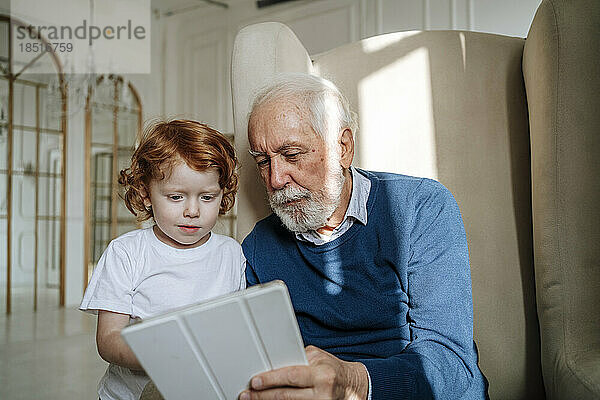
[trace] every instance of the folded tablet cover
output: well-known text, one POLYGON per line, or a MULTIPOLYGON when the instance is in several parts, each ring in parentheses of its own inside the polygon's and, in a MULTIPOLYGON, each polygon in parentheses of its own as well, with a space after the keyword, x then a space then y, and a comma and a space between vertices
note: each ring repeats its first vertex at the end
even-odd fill
POLYGON ((283 282, 275 281, 267 284, 255 286, 246 290, 219 297, 197 305, 146 320, 123 329, 122 334, 144 368, 166 400, 196 398, 222 400, 236 399, 241 391, 247 387, 252 376, 261 372, 286 366, 307 364, 304 348, 287 289, 283 282))

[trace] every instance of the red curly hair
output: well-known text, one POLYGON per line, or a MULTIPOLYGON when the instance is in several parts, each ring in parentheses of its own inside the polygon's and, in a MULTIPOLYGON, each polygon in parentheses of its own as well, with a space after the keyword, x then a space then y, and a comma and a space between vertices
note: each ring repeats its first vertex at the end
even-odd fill
POLYGON ((130 168, 121 170, 118 182, 123 186, 125 191, 123 198, 128 209, 142 221, 153 217, 153 211, 145 207, 144 200, 148 195, 151 180, 163 180, 170 173, 172 166, 182 159, 191 168, 200 172, 210 169, 215 169, 219 174, 219 186, 224 191, 218 214, 223 215, 233 207, 238 186, 238 176, 236 172, 237 160, 233 146, 229 142, 222 134, 206 125, 192 120, 182 120, 162 121, 150 124, 145 128, 140 144, 132 155, 130 168))

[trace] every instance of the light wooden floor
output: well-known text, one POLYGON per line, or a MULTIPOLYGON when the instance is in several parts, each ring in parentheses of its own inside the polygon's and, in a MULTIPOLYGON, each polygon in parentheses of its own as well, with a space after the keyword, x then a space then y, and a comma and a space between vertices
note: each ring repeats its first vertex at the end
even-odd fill
POLYGON ((34 313, 30 307, 22 307, 17 304, 11 316, 5 316, 4 310, 0 310, 0 399, 6 400, 33 399, 97 399, 96 386, 106 367, 106 363, 97 354, 95 343, 95 333, 96 317, 79 311, 75 308, 59 308, 52 302, 40 307, 39 311, 34 313))

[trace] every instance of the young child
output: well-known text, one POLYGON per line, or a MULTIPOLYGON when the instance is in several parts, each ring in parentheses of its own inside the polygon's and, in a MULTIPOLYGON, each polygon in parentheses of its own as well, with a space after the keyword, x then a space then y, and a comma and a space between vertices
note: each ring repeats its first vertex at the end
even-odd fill
POLYGON ((236 160, 233 147, 220 133, 198 122, 185 120, 156 123, 148 128, 132 157, 131 167, 120 172, 119 183, 125 187, 125 205, 142 221, 153 217, 154 225, 150 228, 134 230, 113 240, 104 252, 95 269, 79 309, 98 314, 96 341, 99 355, 110 364, 98 387, 99 399, 138 399, 149 379, 131 350, 121 337, 120 331, 134 319, 143 319, 216 296, 245 288, 245 260, 240 246, 234 239, 211 232, 218 215, 225 213, 232 208, 237 189, 236 160))

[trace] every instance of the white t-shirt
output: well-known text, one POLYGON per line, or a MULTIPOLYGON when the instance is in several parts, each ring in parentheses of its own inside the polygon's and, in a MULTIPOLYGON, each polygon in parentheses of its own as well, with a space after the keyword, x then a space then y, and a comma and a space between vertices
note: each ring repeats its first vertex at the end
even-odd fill
MULTIPOLYGON (((176 249, 160 241, 155 235, 152 228, 146 228, 127 233, 113 240, 104 252, 97 265, 84 295, 80 310, 96 314, 99 309, 130 315, 131 319, 143 319, 163 313, 167 311, 203 301, 210 298, 245 288, 245 259, 240 245, 230 237, 212 233, 206 243, 198 247, 189 249, 176 249)), ((112 399, 119 400, 137 400, 149 379, 145 373, 110 364, 99 384, 98 393, 102 400, 112 399)))

